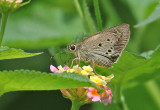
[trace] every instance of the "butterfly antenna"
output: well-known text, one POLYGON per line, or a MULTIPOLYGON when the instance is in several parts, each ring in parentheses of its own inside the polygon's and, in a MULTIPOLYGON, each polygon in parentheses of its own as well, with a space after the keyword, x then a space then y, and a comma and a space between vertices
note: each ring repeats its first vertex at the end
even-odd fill
POLYGON ((67 66, 72 58, 71 56, 69 59, 67 58, 64 63, 64 65, 67 64, 67 66))
POLYGON ((56 56, 60 54, 65 52, 65 50, 60 51, 59 53, 55 53, 57 54, 51 56, 50 59, 51 60, 56 56))
POLYGON ((66 54, 67 56, 66 60, 64 61, 64 65, 66 65, 66 63, 68 60, 68 54, 66 54))
POLYGON ((64 61, 64 65, 68 65, 70 60, 73 58, 69 57, 68 56, 67 52, 65 52, 67 56, 66 60, 64 61))

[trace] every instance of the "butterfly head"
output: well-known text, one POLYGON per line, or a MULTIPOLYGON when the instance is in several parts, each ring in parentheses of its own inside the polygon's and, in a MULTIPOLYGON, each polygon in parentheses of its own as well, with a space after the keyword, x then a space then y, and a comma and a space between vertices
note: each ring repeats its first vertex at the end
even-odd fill
POLYGON ((67 46, 67 50, 73 53, 76 51, 76 44, 72 44, 67 46))
POLYGON ((71 44, 67 46, 67 50, 70 52, 75 54, 76 53, 77 53, 81 45, 80 43, 73 43, 75 44, 71 44))

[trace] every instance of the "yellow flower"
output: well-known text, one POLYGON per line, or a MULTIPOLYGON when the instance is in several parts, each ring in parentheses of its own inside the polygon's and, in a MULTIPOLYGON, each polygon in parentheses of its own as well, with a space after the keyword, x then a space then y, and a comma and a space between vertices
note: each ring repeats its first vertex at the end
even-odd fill
POLYGON ((61 65, 57 67, 60 72, 64 72, 65 71, 61 65))
POLYGON ((110 82, 113 77, 114 79, 114 74, 112 74, 106 77, 102 76, 103 78, 106 82, 106 83, 110 82))
POLYGON ((68 69, 67 72, 68 74, 68 72, 71 73, 76 71, 73 69, 68 69))
POLYGON ((83 70, 81 72, 82 75, 88 76, 89 74, 87 71, 83 70))
POLYGON ((103 79, 102 79, 96 75, 92 76, 90 76, 90 80, 95 83, 99 86, 105 86, 106 84, 105 80, 103 79))
POLYGON ((73 66, 74 72, 77 73, 81 74, 82 68, 78 66, 80 65, 75 65, 77 66, 73 66))
POLYGON ((83 70, 79 65, 72 66, 74 67, 70 69, 66 64, 63 68, 60 64, 60 66, 58 66, 58 70, 55 66, 51 65, 50 64, 50 68, 51 72, 56 73, 62 73, 64 72, 71 73, 73 72, 78 73, 87 77, 91 81, 101 88, 105 89, 104 90, 103 93, 100 94, 100 90, 96 88, 90 87, 77 88, 65 89, 61 89, 61 91, 65 97, 66 97, 72 100, 78 100, 83 103, 87 103, 100 101, 101 102, 105 105, 111 103, 112 99, 112 92, 106 85, 114 76, 112 73, 111 75, 106 77, 104 76, 99 75, 92 72, 94 70, 90 67, 92 66, 83 66, 83 70))
POLYGON ((82 67, 83 69, 84 70, 88 72, 92 72, 93 70, 89 64, 88 66, 84 66, 82 67))

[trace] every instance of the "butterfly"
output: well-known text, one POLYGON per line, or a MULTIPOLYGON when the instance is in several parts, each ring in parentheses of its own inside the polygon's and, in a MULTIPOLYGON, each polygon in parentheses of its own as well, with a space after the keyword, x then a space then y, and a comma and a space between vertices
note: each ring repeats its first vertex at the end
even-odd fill
POLYGON ((121 56, 122 52, 125 48, 128 42, 130 37, 130 33, 129 24, 122 24, 104 30, 93 35, 92 35, 80 42, 71 44, 67 46, 67 50, 72 53, 77 57, 75 58, 85 62, 90 62, 94 68, 94 64, 95 64, 101 67, 111 68, 112 66, 111 64, 118 61, 118 58, 121 56))

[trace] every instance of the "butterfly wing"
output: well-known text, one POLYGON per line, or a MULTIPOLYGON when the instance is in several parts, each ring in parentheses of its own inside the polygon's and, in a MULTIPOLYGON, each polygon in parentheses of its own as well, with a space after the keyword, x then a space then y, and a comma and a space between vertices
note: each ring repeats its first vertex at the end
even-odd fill
POLYGON ((112 63, 117 61, 122 52, 126 46, 129 40, 130 35, 129 26, 128 24, 122 24, 114 27, 112 27, 101 32, 95 34, 89 37, 83 41, 81 42, 81 46, 79 50, 80 58, 85 61, 91 61, 100 66, 106 67, 110 67, 112 63))

